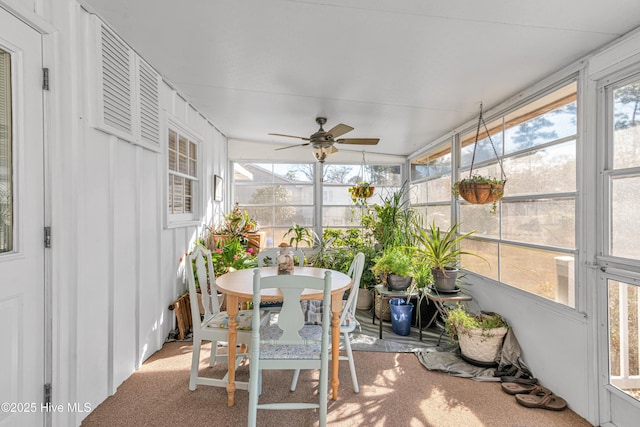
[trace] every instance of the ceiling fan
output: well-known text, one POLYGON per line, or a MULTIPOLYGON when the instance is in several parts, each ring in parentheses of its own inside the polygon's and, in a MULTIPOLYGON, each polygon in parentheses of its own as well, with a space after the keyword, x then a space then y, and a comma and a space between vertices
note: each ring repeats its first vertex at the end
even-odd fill
POLYGON ((323 117, 317 117, 316 122, 321 128, 309 137, 304 137, 275 133, 269 133, 269 135, 287 137, 300 139, 309 142, 275 149, 280 150, 294 147, 307 146, 312 145, 314 156, 320 163, 324 162, 329 155, 339 151, 333 143, 346 144, 373 145, 378 144, 380 138, 349 138, 335 139, 355 129, 353 127, 343 124, 338 124, 326 132, 322 127, 326 123, 327 119, 323 117))

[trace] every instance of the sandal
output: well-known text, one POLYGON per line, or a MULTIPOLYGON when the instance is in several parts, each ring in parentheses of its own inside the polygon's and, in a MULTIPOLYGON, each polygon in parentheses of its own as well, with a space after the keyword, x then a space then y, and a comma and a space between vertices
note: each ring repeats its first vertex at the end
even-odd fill
POLYGON ((538 386, 534 384, 523 384, 512 382, 503 382, 501 384, 502 390, 508 394, 512 395, 523 394, 527 394, 535 390, 538 386))
POLYGON ((523 406, 531 408, 538 408, 556 411, 564 410, 567 406, 566 400, 554 394, 549 390, 543 387, 538 386, 528 394, 519 394, 515 395, 516 401, 523 406))

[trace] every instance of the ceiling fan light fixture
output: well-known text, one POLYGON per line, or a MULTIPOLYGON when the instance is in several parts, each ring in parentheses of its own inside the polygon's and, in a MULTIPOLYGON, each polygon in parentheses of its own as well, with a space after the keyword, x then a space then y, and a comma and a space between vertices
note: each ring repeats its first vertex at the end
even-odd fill
POLYGON ((334 152, 333 148, 330 144, 329 146, 316 146, 313 148, 313 152, 315 159, 321 163, 323 163, 330 154, 334 152))

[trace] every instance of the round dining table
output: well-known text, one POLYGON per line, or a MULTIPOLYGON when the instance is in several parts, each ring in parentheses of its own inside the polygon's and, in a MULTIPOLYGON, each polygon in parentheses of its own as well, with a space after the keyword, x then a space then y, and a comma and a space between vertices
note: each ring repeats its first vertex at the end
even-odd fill
MULTIPOLYGON (((229 319, 228 361, 235 361, 237 338, 237 316, 239 303, 252 300, 253 294, 253 276, 255 269, 245 269, 223 274, 215 279, 215 288, 226 296, 226 307, 229 319)), ((294 267, 293 275, 309 276, 323 278, 326 271, 331 271, 332 284, 331 293, 331 334, 332 374, 331 383, 333 400, 337 400, 339 381, 338 375, 339 361, 340 327, 340 316, 342 308, 343 292, 351 286, 351 277, 338 271, 314 267, 304 266, 302 267, 294 267)), ((235 364, 230 362, 228 366, 228 383, 227 387, 228 399, 228 406, 233 406, 236 387, 235 382, 235 364)), ((274 301, 283 300, 276 289, 265 289, 261 294, 261 301, 274 301)), ((321 291, 305 289, 301 295, 301 299, 308 300, 322 300, 323 295, 321 291)), ((261 267, 259 269, 262 277, 277 275, 276 267, 261 267)))

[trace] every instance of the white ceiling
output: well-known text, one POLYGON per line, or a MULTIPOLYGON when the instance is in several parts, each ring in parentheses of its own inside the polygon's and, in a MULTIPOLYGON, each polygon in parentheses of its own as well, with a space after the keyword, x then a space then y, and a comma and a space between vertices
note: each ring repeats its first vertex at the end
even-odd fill
POLYGON ((192 0, 82 0, 87 7, 97 13, 229 138, 293 145, 301 140, 268 136, 269 132, 308 136, 317 130, 315 116, 327 116, 326 130, 341 122, 356 128, 344 137, 380 137, 380 143, 366 151, 406 155, 477 116, 481 101, 488 108, 507 99, 545 77, 640 25, 640 0, 540 0, 525 2, 514 0, 192 0))

